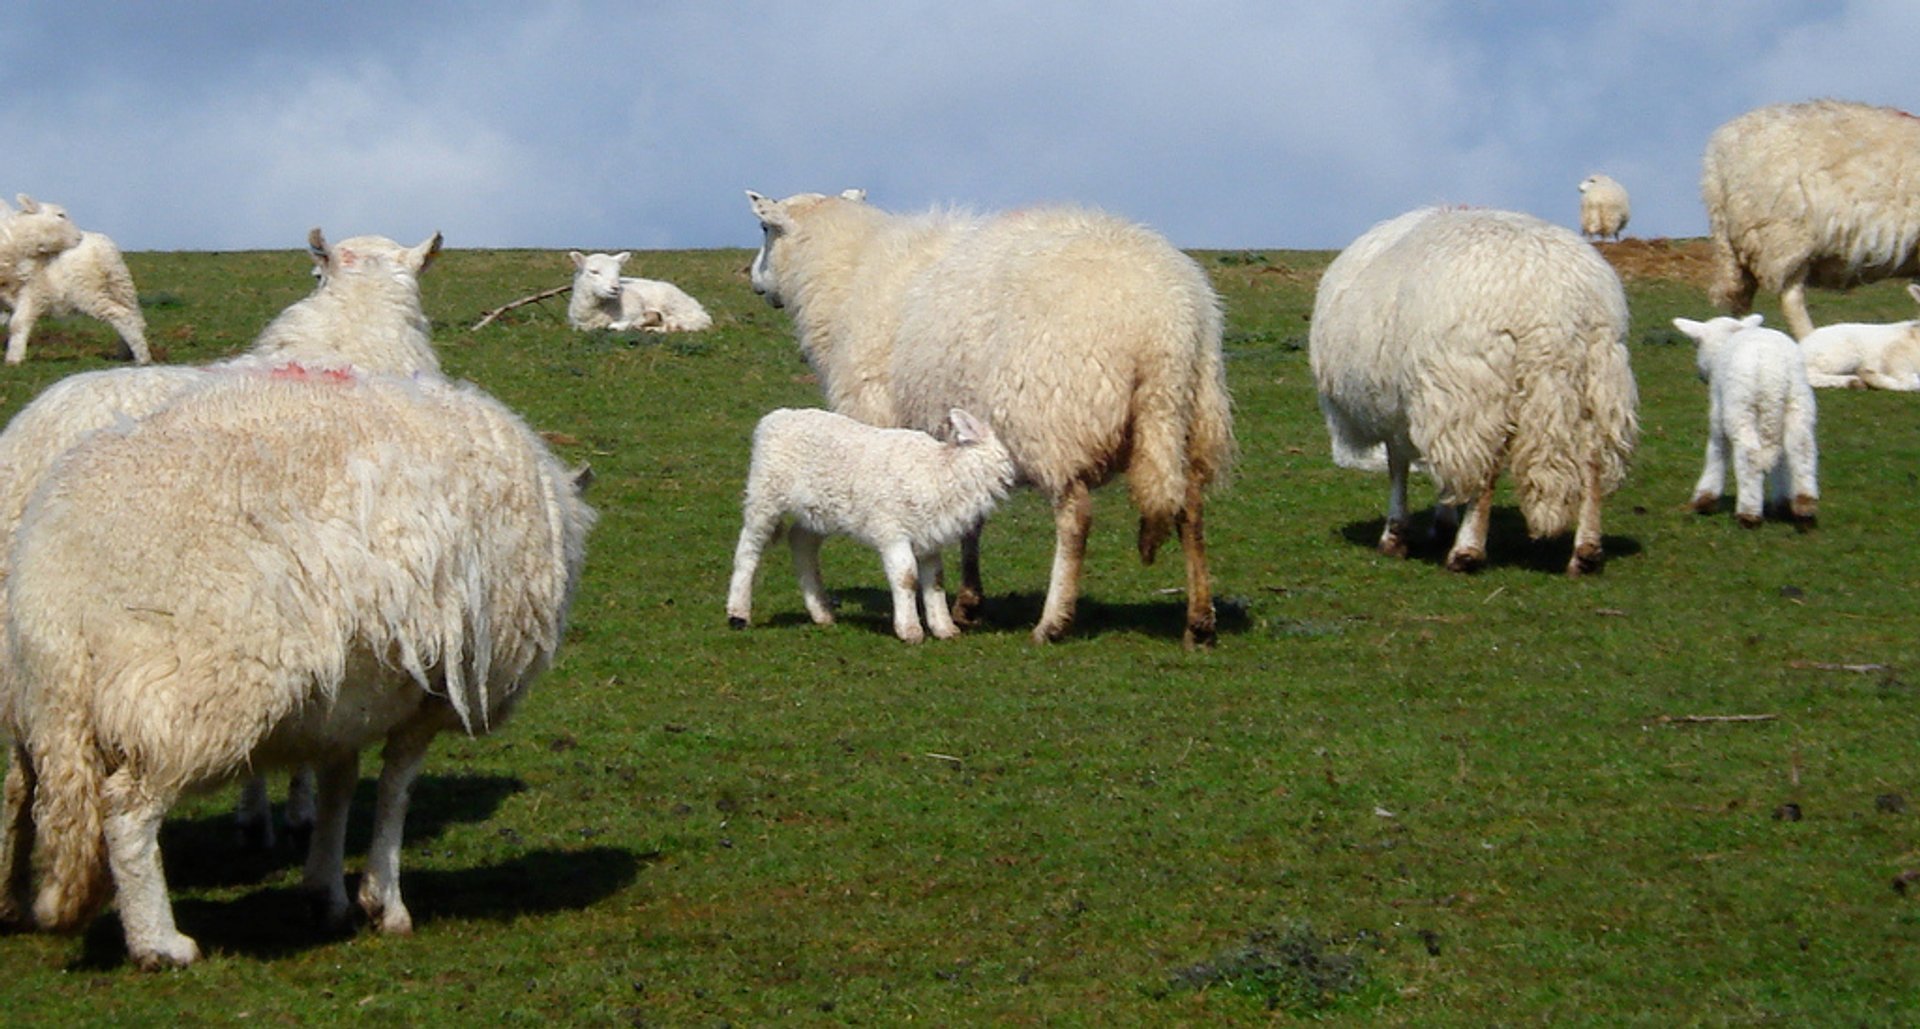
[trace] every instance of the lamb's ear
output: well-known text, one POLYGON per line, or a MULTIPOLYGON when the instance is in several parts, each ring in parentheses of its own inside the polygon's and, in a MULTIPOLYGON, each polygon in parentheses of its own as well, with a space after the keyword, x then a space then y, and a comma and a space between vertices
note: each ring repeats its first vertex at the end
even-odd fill
POLYGON ((1763 320, 1762 314, 1758 312, 1753 312, 1741 320, 1740 323, 1744 328, 1754 328, 1760 326, 1763 320))
POLYGON ((331 250, 325 239, 322 229, 317 226, 310 230, 308 238, 308 250, 313 260, 317 266, 324 268, 330 264, 332 257, 331 250))
POLYGON ((569 259, 576 271, 580 270, 585 265, 585 255, 576 249, 568 252, 569 259))
POLYGON ((437 230, 432 237, 407 251, 407 263, 416 274, 425 270, 439 253, 443 244, 443 236, 437 230))
POLYGON ((864 202, 867 196, 867 191, 862 188, 850 188, 843 190, 840 194, 841 199, 857 202, 864 202))
POLYGON ((785 227, 791 223, 785 212, 784 205, 780 202, 764 196, 751 190, 746 191, 753 213, 763 226, 785 227))
POLYGON ((622 265, 631 257, 631 252, 623 251, 613 255, 613 259, 617 266, 622 265))
POLYGON ((39 208, 39 204, 31 197, 23 192, 16 195, 16 201, 22 213, 35 213, 39 208))
POLYGON ((12 208, 8 205, 4 199, 0 199, 0 216, 3 216, 12 213, 12 208))
POLYGON ((1681 317, 1675 317, 1672 321, 1674 328, 1691 338, 1698 340, 1701 336, 1704 327, 1704 323, 1681 317))
POLYGON ((1907 291, 1912 298, 1918 303, 1920 303, 1920 282, 1910 282, 1907 287, 1907 291))
POLYGON ((970 445, 979 443, 988 436, 988 430, 968 412, 959 408, 952 408, 949 413, 949 419, 954 431, 954 442, 960 445, 970 445))

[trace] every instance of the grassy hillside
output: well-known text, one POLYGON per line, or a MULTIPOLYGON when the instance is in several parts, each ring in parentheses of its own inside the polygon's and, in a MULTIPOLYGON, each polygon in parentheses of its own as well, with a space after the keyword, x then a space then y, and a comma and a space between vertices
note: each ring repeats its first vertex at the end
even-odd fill
MULTIPOLYGON (((1895 888, 1920 861, 1920 774, 1915 758, 1920 572, 1920 399, 1874 392, 1821 393, 1822 519, 1812 532, 1681 512, 1701 463, 1707 399, 1670 317, 1707 315, 1692 246, 1625 244, 1643 437, 1628 484, 1608 503, 1605 574, 1566 580, 1567 538, 1533 543, 1503 497, 1483 574, 1447 574, 1436 546, 1401 562, 1376 555, 1386 481, 1332 467, 1304 351, 1313 287, 1330 254, 1274 251, 1197 254, 1224 296, 1241 465, 1207 512, 1222 636, 1212 653, 1182 651, 1179 553, 1140 568, 1122 489, 1098 493, 1080 621, 1069 640, 1042 649, 1027 641, 1045 589, 1052 527, 1039 497, 1017 495, 985 535, 990 623, 958 640, 910 648, 892 639, 877 558, 847 541, 827 545, 826 575, 843 602, 839 626, 808 623, 783 548, 769 551, 750 631, 728 631, 722 608, 751 426, 767 408, 820 403, 785 316, 751 296, 745 250, 640 254, 627 271, 676 281, 710 306, 713 331, 667 338, 569 332, 561 296, 471 330, 484 311, 568 279, 562 253, 450 250, 425 276, 425 301, 446 366, 519 409, 571 461, 591 461, 600 520, 563 659, 509 724, 491 737, 437 743, 413 806, 403 870, 415 937, 327 936, 310 926, 293 851, 258 857, 234 849, 228 789, 182 806, 162 837, 180 923, 210 954, 186 972, 144 976, 125 964, 117 921, 106 915, 80 940, 32 935, 0 938, 10 1021, 453 1021, 615 1024, 1021 1022, 1222 1024, 1292 1014, 1411 1024, 1549 1021, 1912 1021, 1920 972, 1920 901, 1895 888)), ((230 354, 311 285, 303 252, 129 255, 161 359, 194 363, 230 354)), ((111 330, 79 319, 43 323, 25 365, 0 372, 0 411, 10 413, 57 377, 110 364, 111 330)), ((1813 297, 1816 320, 1908 318, 1913 304, 1897 284, 1813 297)), ((356 805, 350 868, 364 850, 371 780, 356 805)))

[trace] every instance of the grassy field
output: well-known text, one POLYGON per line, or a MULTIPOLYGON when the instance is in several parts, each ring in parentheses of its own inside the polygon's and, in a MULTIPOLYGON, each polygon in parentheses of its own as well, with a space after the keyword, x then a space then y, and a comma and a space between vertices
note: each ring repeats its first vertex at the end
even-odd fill
MULTIPOLYGON (((1122 490, 1098 493, 1080 621, 1064 643, 1031 645, 1052 543, 1048 511, 1029 493, 1013 498, 985 535, 989 624, 954 641, 911 648, 893 640, 876 556, 845 541, 827 545, 826 575, 843 602, 837 627, 808 623, 782 547, 769 552, 750 631, 728 631, 722 608, 752 424, 767 408, 820 403, 787 321, 746 288, 747 250, 641 254, 627 271, 673 279, 710 306, 713 331, 669 338, 569 332, 560 297, 471 330, 485 310, 568 279, 559 253, 450 250, 425 276, 425 303, 448 371, 489 388, 599 475, 590 497, 601 513, 562 661, 494 737, 442 739, 419 786, 403 862, 415 937, 327 936, 309 923, 294 852, 248 856, 234 847, 228 790, 183 805, 162 836, 178 917, 210 956, 187 971, 147 976, 129 967, 110 913, 81 938, 0 937, 5 1015, 11 1023, 175 1021, 732 1025, 804 1022, 1223 1024, 1296 1016, 1407 1024, 1794 1022, 1886 1024, 1920 1020, 1920 900, 1897 887, 1920 862, 1918 557, 1907 557, 1920 516, 1920 401, 1899 394, 1822 392, 1822 519, 1812 532, 1682 512, 1701 461, 1707 399, 1671 317, 1713 314, 1691 280, 1630 276, 1643 437, 1628 484, 1608 503, 1605 574, 1566 580, 1567 539, 1532 542, 1503 496, 1484 573, 1449 575, 1435 546, 1401 562, 1376 555, 1387 484, 1331 465, 1304 352, 1313 287, 1330 254, 1275 251, 1198 254, 1224 296, 1241 463, 1207 513, 1222 633, 1212 653, 1181 650, 1178 551, 1140 568, 1122 490)), ((179 363, 229 355, 311 285, 303 252, 130 255, 158 356, 179 363)), ((0 373, 0 410, 10 413, 57 377, 109 364, 110 330, 81 319, 43 323, 25 365, 0 373)), ((1912 303, 1896 284, 1813 297, 1816 320, 1908 318, 1912 303)), ((356 803, 350 869, 364 849, 371 783, 356 803)))

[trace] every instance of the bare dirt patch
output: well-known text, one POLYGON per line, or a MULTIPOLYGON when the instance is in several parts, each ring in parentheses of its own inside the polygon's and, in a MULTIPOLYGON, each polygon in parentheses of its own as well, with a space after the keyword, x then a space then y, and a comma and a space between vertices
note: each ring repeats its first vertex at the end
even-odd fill
POLYGON ((1613 242, 1595 242, 1595 246, 1623 279, 1628 281, 1658 279, 1678 281, 1704 290, 1713 278, 1710 245, 1706 239, 1630 238, 1613 242))

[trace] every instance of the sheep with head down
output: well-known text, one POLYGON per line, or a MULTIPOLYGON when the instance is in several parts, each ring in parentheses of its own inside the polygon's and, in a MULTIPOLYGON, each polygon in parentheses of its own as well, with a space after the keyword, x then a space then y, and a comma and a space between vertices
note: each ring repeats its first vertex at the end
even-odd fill
POLYGON ((1607 175, 1597 173, 1587 177, 1577 186, 1580 193, 1580 218, 1582 234, 1593 239, 1619 239, 1630 218, 1629 196, 1622 185, 1607 175))
POLYGON ((303 880, 338 922, 349 908, 342 869, 346 816, 363 747, 385 743, 374 830, 358 902, 381 932, 410 933, 413 922, 398 889, 398 859, 409 790, 434 736, 446 730, 486 733, 504 721, 558 649, 593 513, 539 437, 494 399, 431 375, 403 378, 285 366, 235 372, 198 386, 146 419, 96 433, 64 454, 35 493, 17 532, 7 593, 18 733, 37 781, 33 814, 42 854, 35 919, 44 929, 77 930, 115 890, 130 957, 145 968, 192 963, 200 949, 174 926, 156 836, 167 812, 181 793, 272 765, 309 762, 319 767, 319 823, 303 880))
MULTIPOLYGON (((1205 490, 1228 470, 1233 450, 1231 411, 1223 373, 1220 302, 1200 267, 1157 234, 1103 213, 1072 207, 1026 209, 988 218, 952 212, 896 216, 852 194, 800 194, 781 200, 747 194, 765 237, 751 269, 752 285, 768 302, 791 312, 800 342, 832 409, 871 425, 937 431, 952 408, 965 408, 986 420, 1011 452, 1021 480, 1045 492, 1054 508, 1056 543, 1045 607, 1032 636, 1040 642, 1061 637, 1072 624, 1091 513, 1091 490, 1123 472, 1141 519, 1137 546, 1144 561, 1177 532, 1186 557, 1187 645, 1210 645, 1216 632, 1202 521, 1205 490)), ((982 595, 976 530, 963 538, 963 582, 953 612, 962 623, 977 613, 982 595)))
POLYGON ((1391 480, 1389 508, 1379 550, 1404 556, 1408 542, 1407 477, 1414 460, 1423 459, 1444 503, 1468 505, 1446 561, 1453 571, 1471 571, 1483 565, 1494 487, 1503 470, 1510 473, 1530 533, 1539 538, 1575 528, 1570 576, 1598 570, 1602 561, 1600 504, 1621 482, 1637 436, 1636 393, 1625 342, 1629 311, 1619 279, 1602 257, 1572 232, 1527 215, 1484 209, 1422 208, 1370 228, 1329 265, 1316 296, 1309 335, 1309 359, 1338 464, 1359 465, 1383 443, 1391 480))

